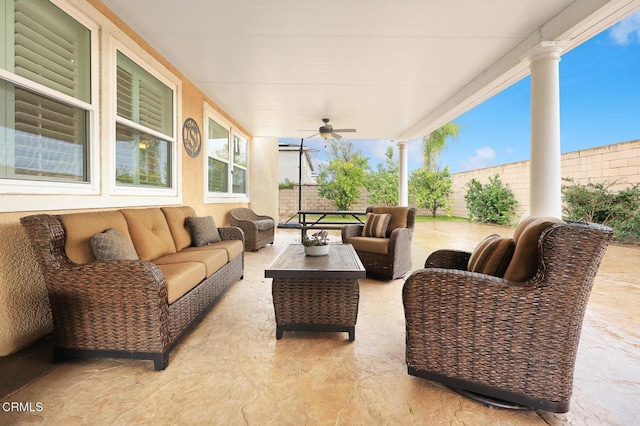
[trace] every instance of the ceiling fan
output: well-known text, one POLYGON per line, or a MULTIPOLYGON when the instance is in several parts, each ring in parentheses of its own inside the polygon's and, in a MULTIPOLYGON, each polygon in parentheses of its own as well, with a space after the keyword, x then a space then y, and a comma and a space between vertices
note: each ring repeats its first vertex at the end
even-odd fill
POLYGON ((324 124, 318 129, 318 133, 323 139, 333 138, 339 139, 343 137, 337 132, 343 133, 350 132, 356 132, 356 129, 333 129, 333 125, 329 124, 330 118, 323 118, 322 120, 324 124))

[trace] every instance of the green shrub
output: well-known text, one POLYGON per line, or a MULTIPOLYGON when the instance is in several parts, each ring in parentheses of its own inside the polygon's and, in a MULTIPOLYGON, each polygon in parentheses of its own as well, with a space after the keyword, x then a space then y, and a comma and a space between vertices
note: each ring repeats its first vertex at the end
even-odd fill
POLYGON ((475 178, 471 179, 467 184, 467 192, 465 196, 466 205, 471 219, 483 223, 488 223, 506 225, 511 224, 515 214, 515 209, 518 204, 513 193, 510 188, 502 183, 498 173, 492 177, 488 177, 488 183, 484 185, 475 178))
POLYGON ((285 178, 285 182, 279 184, 279 189, 293 189, 296 184, 287 178, 285 178))
POLYGON ((562 187, 564 219, 591 222, 607 225, 614 229, 614 237, 617 241, 627 243, 640 243, 640 187, 636 184, 614 193, 610 188, 617 183, 596 183, 578 184, 567 178, 563 180, 568 183, 562 187))

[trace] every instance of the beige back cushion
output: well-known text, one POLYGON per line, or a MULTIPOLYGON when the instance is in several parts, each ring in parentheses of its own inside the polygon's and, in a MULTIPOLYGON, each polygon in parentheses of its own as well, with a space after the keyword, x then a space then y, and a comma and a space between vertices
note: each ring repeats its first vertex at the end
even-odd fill
POLYGON ((145 209, 125 209, 121 211, 125 218, 128 226, 132 241, 141 260, 147 261, 156 259, 162 256, 176 252, 176 247, 167 222, 163 213, 160 208, 147 208, 145 209))
POLYGON ((389 236, 394 229, 399 228, 407 228, 407 217, 409 209, 408 207, 374 207, 372 210, 373 213, 378 214, 391 214, 391 218, 387 227, 386 235, 389 236))
POLYGON ((518 225, 514 234, 514 238, 516 245, 513 257, 504 275, 504 279, 512 281, 526 281, 533 277, 537 269, 539 260, 539 256, 538 241, 543 231, 553 224, 562 222, 562 220, 554 217, 540 217, 536 218, 528 218, 523 221, 525 223, 521 230, 518 225))
POLYGON ((176 250, 179 251, 190 246, 192 242, 190 233, 185 224, 186 218, 196 216, 195 210, 189 206, 176 206, 174 207, 164 207, 161 209, 165 217, 175 244, 176 250))
POLYGON ((123 215, 120 211, 106 211, 102 212, 74 213, 59 216, 65 230, 65 251, 70 260, 79 264, 84 264, 92 262, 96 260, 91 247, 91 237, 95 234, 101 233, 110 228, 115 228, 122 234, 125 239, 132 243, 132 239, 129 233, 127 223, 123 215))

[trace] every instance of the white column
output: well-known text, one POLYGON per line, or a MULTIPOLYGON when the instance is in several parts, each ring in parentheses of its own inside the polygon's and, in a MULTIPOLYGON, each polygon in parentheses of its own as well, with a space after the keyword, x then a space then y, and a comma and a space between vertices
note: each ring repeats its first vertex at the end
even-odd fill
POLYGON ((530 185, 530 215, 535 216, 550 216, 561 217, 562 213, 561 198, 561 171, 559 68, 560 54, 563 48, 555 42, 546 42, 534 51, 530 59, 531 79, 531 142, 530 185))
POLYGON ((397 145, 399 149, 399 183, 398 202, 398 206, 404 207, 408 206, 408 168, 407 141, 398 141, 397 145))

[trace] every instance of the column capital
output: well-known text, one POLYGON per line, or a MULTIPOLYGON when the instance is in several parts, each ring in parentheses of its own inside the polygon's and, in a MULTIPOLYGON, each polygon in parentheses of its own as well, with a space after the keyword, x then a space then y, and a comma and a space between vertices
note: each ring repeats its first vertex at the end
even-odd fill
POLYGON ((408 141, 404 140, 398 140, 397 142, 397 146, 400 147, 406 147, 408 145, 408 141))
POLYGON ((561 53, 571 45, 571 42, 567 40, 552 40, 550 41, 542 41, 530 50, 526 58, 531 63, 541 60, 548 59, 555 59, 559 60, 561 53))

